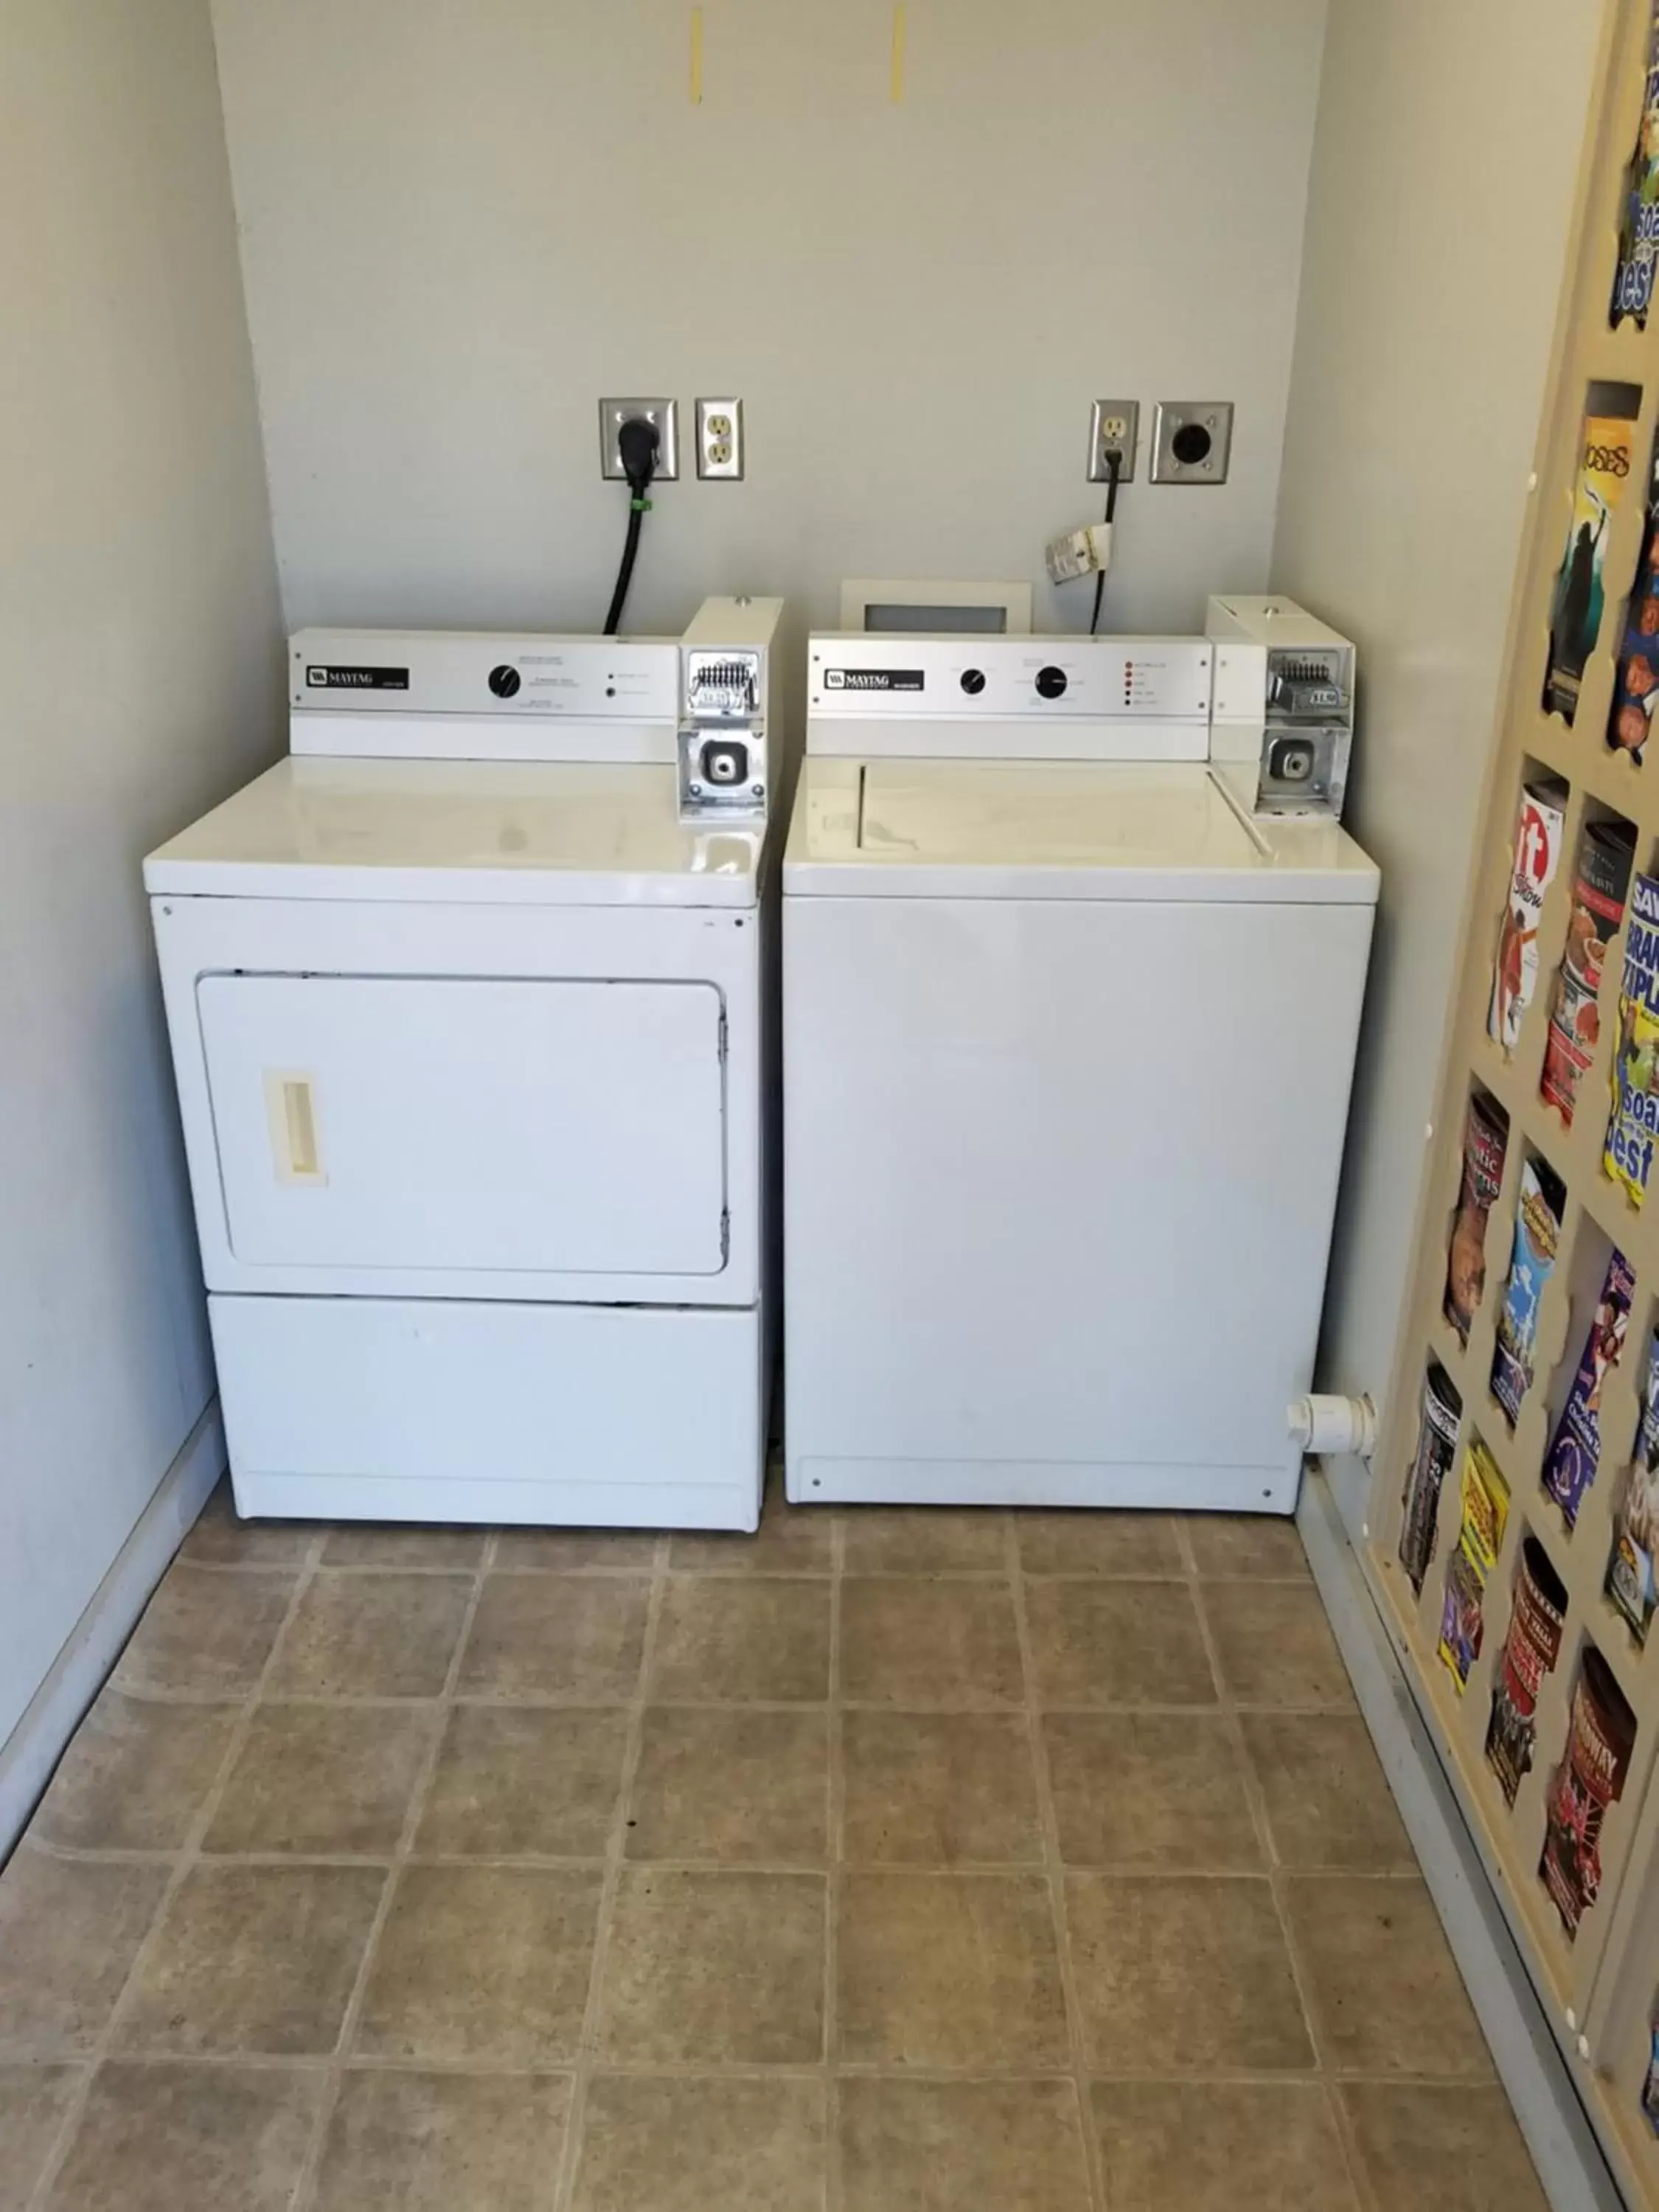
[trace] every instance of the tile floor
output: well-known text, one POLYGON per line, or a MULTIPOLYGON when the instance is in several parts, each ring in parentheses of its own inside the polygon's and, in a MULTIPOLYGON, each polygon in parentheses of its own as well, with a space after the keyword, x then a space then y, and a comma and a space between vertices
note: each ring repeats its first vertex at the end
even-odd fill
POLYGON ((1110 1516, 791 1512, 774 1496, 757 1539, 238 1525, 222 1493, 185 1543, 0 1881, 0 2207, 37 2212, 1538 2212, 1543 2202, 1420 1881, 1289 1525, 1110 1516))

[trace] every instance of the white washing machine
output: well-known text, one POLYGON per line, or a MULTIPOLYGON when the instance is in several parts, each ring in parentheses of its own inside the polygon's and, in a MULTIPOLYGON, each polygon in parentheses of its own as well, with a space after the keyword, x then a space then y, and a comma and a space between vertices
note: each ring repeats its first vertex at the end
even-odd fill
POLYGON ((1310 1385, 1378 876, 1336 821, 1251 817, 1208 764, 1213 650, 1206 640, 860 636, 811 639, 806 752, 784 861, 786 1480, 793 1499, 1291 1510, 1300 1472, 1285 1407, 1310 1385))
POLYGON ((708 601, 683 641, 306 631, 293 641, 292 755, 146 860, 237 1502, 245 1515, 754 1528, 759 1510, 768 1412, 767 980, 775 910, 763 781, 778 601, 708 601), (716 764, 711 813, 682 809, 706 757, 716 764))

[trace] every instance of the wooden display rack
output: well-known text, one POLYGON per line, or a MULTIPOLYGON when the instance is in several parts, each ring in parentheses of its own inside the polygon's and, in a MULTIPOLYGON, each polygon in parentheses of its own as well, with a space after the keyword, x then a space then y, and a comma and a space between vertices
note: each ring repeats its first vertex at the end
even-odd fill
POLYGON ((1659 1318, 1659 1168, 1640 1212, 1602 1169, 1626 930, 1607 947, 1600 997, 1600 1040, 1570 1127, 1540 1091, 1547 1029, 1569 920, 1580 839, 1587 823, 1617 817, 1635 826, 1635 873, 1659 872, 1659 731, 1641 764, 1606 742, 1625 605, 1640 558, 1659 398, 1659 300, 1643 329, 1609 324, 1620 217, 1644 100, 1652 0, 1610 0, 1534 479, 1511 613, 1504 684, 1483 799, 1408 1289, 1368 1514, 1365 1568, 1391 1638, 1610 2164, 1632 2204, 1659 2208, 1659 2140, 1642 2108, 1659 1965, 1659 1626, 1643 1648, 1604 1591, 1618 1504, 1632 1449, 1649 1344, 1659 1318), (1601 1832, 1601 1889, 1571 1941, 1539 1873, 1547 1796, 1566 1746, 1570 1705, 1587 1645, 1605 1659, 1638 1722, 1631 1767, 1601 1832), (1584 418, 1595 386, 1639 388, 1630 478, 1607 530, 1603 615, 1571 726, 1543 706, 1553 591, 1570 532, 1584 418), (1533 1759, 1511 1810, 1485 1753, 1494 1678, 1505 1639, 1522 1544, 1529 1534, 1541 1542, 1569 1595, 1560 1652, 1539 1694, 1533 1759), (1512 1055, 1487 1034, 1488 1008, 1522 787, 1543 774, 1570 790, 1558 868, 1540 916, 1538 982, 1512 1055), (1521 1168, 1530 1157, 1548 1162, 1567 1192, 1558 1263, 1540 1304, 1534 1378, 1513 1431, 1491 1389, 1496 1324, 1510 1271, 1521 1168), (1600 1409, 1601 1461, 1571 1530, 1540 1478, 1614 1247, 1632 1267, 1636 1285, 1623 1357, 1604 1382, 1600 1409), (1486 1443, 1509 1486, 1508 1522, 1484 1595, 1482 1643, 1465 1687, 1437 1655, 1445 1570, 1459 1540, 1462 1462, 1473 1436, 1486 1443), (1464 1346, 1443 1312, 1449 1237, 1459 1197, 1467 1102, 1479 1089, 1508 1117, 1503 1185, 1487 1223, 1485 1291, 1464 1346), (1433 1549, 1419 1597, 1400 1559, 1403 1486, 1416 1445, 1425 1370, 1433 1359, 1462 1400, 1457 1451, 1441 1488, 1433 1549))

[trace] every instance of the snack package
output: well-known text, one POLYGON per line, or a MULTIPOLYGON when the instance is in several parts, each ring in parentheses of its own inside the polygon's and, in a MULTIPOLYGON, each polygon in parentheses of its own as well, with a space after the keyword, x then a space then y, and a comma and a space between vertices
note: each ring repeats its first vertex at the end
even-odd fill
POLYGON ((1600 1404, 1602 1382, 1622 1353, 1634 1288, 1633 1274, 1623 1256, 1614 1249, 1576 1374, 1544 1462, 1543 1488, 1559 1505, 1569 1530, 1575 1526, 1583 1494, 1593 1480, 1601 1453, 1600 1404))
POLYGON ((1642 1205, 1653 1160, 1656 1134, 1659 1130, 1659 878, 1638 874, 1632 884, 1619 1008, 1619 1036, 1611 1071, 1612 1110, 1604 1141, 1603 1164, 1607 1174, 1622 1186, 1635 1206, 1642 1205))
POLYGON ((1525 1162, 1522 1170, 1515 1242, 1503 1305, 1498 1316, 1492 1378, 1492 1391, 1513 1425, 1518 1416, 1522 1400, 1532 1381, 1540 1301, 1556 1263, 1565 1190, 1552 1170, 1542 1160, 1525 1162))
POLYGON ((1567 792, 1557 780, 1547 779, 1522 787, 1516 822, 1510 879, 1498 943, 1488 1024, 1490 1036, 1508 1052, 1513 1049, 1536 987, 1539 962, 1536 930, 1544 897, 1558 866, 1567 792))
POLYGON ((1659 5, 1655 6, 1650 21, 1647 68, 1643 108, 1636 145, 1628 170, 1609 319, 1614 329, 1628 316, 1644 329, 1653 292, 1656 256, 1659 252, 1659 5))
POLYGON ((1614 1539, 1606 1582, 1607 1593, 1631 1627, 1638 1644, 1644 1644, 1656 1601, 1656 1559, 1659 1559, 1659 1333, 1650 1342, 1641 1414, 1631 1464, 1627 1470, 1616 1515, 1614 1539))
POLYGON ((1443 1310, 1464 1344, 1483 1293, 1485 1279, 1485 1242, 1490 1210, 1500 1190, 1507 1143, 1507 1119, 1495 1103, 1479 1093, 1471 1095, 1466 1114, 1462 1177, 1459 1204, 1450 1237, 1443 1310))
POLYGON ((1607 736, 1608 747, 1629 752, 1640 763, 1659 696, 1659 435, 1656 438, 1650 469, 1647 509, 1643 543, 1634 581, 1626 607, 1607 736))
POLYGON ((1641 2094, 1642 2109, 1652 2130, 1659 2136, 1659 1997, 1656 1997, 1654 2008, 1650 2020, 1650 2059, 1641 2094))
MULTIPOLYGON (((1596 642, 1606 604, 1605 563, 1609 525, 1632 469, 1633 422, 1629 417, 1606 411, 1584 416, 1580 447, 1580 462, 1570 527, 1552 599, 1549 657, 1541 702, 1546 710, 1560 714, 1570 726, 1575 719, 1583 669, 1596 642)), ((1639 391, 1632 386, 1632 416, 1639 402, 1639 391)))
POLYGON ((1404 1482, 1399 1554, 1415 1592, 1419 1595, 1433 1551, 1440 1497, 1444 1478, 1454 1459, 1462 1409, 1460 1395, 1439 1364, 1431 1361, 1425 1374, 1416 1449, 1404 1482))
POLYGON ((1606 1662, 1593 1645, 1586 1645, 1572 1703, 1565 1756, 1553 1780, 1547 1804, 1545 1838, 1539 1871, 1571 1940, 1575 1938, 1583 1913, 1594 1905, 1600 1888, 1599 1840, 1607 1806, 1620 1797, 1634 1742, 1636 1722, 1606 1662))
POLYGON ((1535 1731, 1535 1708, 1541 1680, 1553 1667, 1559 1652, 1568 1595, 1540 1540, 1528 1534, 1521 1547, 1509 1626, 1497 1668, 1484 1753, 1498 1778, 1507 1803, 1513 1808, 1522 1779, 1529 1768, 1535 1731))
POLYGON ((1508 1512, 1508 1488, 1486 1446, 1478 1438, 1472 1438, 1464 1455, 1461 1489, 1462 1516, 1458 1543, 1447 1565, 1438 1645, 1439 1655, 1450 1671, 1461 1695, 1482 1644, 1484 1589, 1501 1545, 1508 1512))
POLYGON ((1571 1124, 1580 1078, 1591 1061, 1599 1035, 1599 997, 1607 945, 1622 921, 1625 897, 1633 863, 1635 834, 1632 826, 1623 823, 1594 823, 1587 825, 1581 841, 1566 939, 1552 1005, 1540 1081, 1540 1093, 1571 1124))

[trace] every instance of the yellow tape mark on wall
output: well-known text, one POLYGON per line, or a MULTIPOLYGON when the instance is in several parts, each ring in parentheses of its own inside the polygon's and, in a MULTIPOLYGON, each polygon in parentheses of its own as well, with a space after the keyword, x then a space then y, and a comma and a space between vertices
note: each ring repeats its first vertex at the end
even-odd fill
POLYGON ((906 9, 903 0, 896 0, 892 15, 890 98, 893 104, 902 103, 904 94, 906 47, 906 9))
POLYGON ((692 105, 701 105, 702 98, 703 50, 702 8, 694 5, 690 9, 689 99, 692 105))

